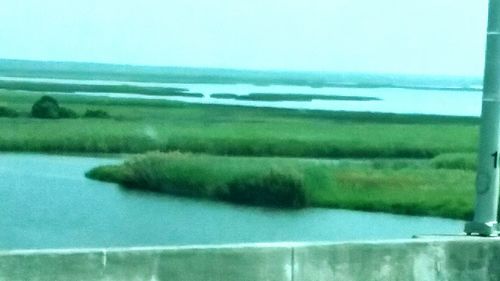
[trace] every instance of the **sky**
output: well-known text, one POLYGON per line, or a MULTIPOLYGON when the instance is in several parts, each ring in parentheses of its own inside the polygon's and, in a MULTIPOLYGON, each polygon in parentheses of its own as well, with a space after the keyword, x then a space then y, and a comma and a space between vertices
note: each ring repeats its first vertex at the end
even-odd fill
POLYGON ((232 68, 245 69, 391 73, 441 75, 468 75, 481 76, 483 71, 487 16, 487 0, 111 0, 0 0, 0 58, 58 61, 72 61, 151 65, 232 68))

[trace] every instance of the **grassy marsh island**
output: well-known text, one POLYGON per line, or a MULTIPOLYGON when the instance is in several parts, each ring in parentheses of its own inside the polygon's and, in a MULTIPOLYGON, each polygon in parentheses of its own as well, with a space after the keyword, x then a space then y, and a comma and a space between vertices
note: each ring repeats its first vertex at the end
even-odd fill
POLYGON ((472 210, 474 171, 451 169, 434 169, 426 162, 379 160, 355 161, 329 161, 281 158, 227 157, 174 152, 168 153, 153 152, 133 157, 120 165, 98 167, 88 172, 87 176, 91 178, 118 183, 126 187, 185 196, 191 196, 254 205, 295 208, 308 206, 352 209, 418 215, 428 215, 464 219, 470 217, 472 210))
POLYGON ((126 85, 97 85, 75 84, 40 82, 32 82, 4 81, 0 80, 0 89, 9 90, 19 90, 26 91, 45 92, 68 93, 82 92, 93 93, 105 93, 138 94, 156 96, 194 97, 203 97, 203 94, 197 93, 188 93, 187 89, 179 88, 149 87, 126 85))
POLYGON ((119 183, 126 187, 178 195, 214 199, 246 204, 295 208, 313 206, 459 218, 468 218, 472 212, 474 174, 469 163, 459 164, 473 158, 477 143, 478 118, 314 111, 191 104, 181 102, 82 96, 68 93, 0 90, 0 105, 7 114, 0 119, 0 150, 58 153, 148 153, 132 157, 122 165, 99 167, 87 173, 92 178, 119 183), (109 114, 106 118, 38 119, 30 118, 30 110, 34 102, 47 94, 53 96, 60 104, 83 117, 88 109, 109 114))

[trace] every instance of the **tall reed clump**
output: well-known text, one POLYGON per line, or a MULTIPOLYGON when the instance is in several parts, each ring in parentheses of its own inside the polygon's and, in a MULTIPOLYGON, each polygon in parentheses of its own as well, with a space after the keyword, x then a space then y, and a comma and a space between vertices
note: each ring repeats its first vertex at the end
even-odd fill
POLYGON ((209 198, 243 204, 276 207, 285 207, 296 208, 305 207, 309 201, 305 186, 300 173, 295 170, 286 170, 267 164, 261 165, 256 161, 246 161, 242 164, 237 164, 241 159, 234 161, 227 161, 222 157, 218 157, 175 152, 169 153, 152 152, 137 156, 125 161, 122 165, 97 167, 85 174, 90 178, 118 183, 125 187, 183 196, 209 198))
POLYGON ((302 177, 297 172, 288 172, 274 168, 261 174, 249 174, 243 177, 238 177, 231 181, 227 185, 227 191, 221 194, 221 198, 233 202, 247 204, 266 206, 291 207, 296 208, 306 206, 308 202, 307 195, 302 177))

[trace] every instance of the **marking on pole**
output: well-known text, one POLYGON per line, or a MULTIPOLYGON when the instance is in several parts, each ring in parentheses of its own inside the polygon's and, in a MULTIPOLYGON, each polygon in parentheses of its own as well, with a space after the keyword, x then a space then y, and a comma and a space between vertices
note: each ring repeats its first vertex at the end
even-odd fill
POLYGON ((500 102, 500 98, 483 98, 482 101, 485 102, 500 102))

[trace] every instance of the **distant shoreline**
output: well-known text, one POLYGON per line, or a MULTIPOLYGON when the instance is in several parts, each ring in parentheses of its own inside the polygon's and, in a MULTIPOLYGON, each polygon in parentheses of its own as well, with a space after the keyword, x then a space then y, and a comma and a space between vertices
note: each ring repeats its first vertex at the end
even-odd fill
MULTIPOLYGON (((448 87, 426 86, 409 86, 394 84, 374 84, 352 83, 335 83, 313 84, 309 84, 265 83, 242 83, 235 81, 223 81, 219 80, 213 81, 195 80, 193 81, 182 82, 185 84, 245 84, 257 86, 270 86, 274 85, 301 86, 315 88, 355 88, 376 89, 380 88, 395 89, 425 90, 444 91, 477 92, 482 92, 482 86, 448 87)), ((18 82, 44 84, 49 84, 54 83, 68 85, 73 85, 77 84, 82 85, 89 85, 100 86, 114 84, 116 85, 134 82, 147 84, 148 83, 154 83, 177 84, 180 82, 165 80, 165 82, 159 82, 142 80, 138 81, 128 80, 118 80, 106 79, 102 80, 94 79, 86 79, 82 77, 74 77, 71 79, 66 78, 62 79, 50 76, 44 77, 37 76, 35 77, 29 75, 23 76, 10 76, 3 73, 0 77, 0 82, 18 82)), ((13 89, 11 88, 5 88, 0 83, 0 89, 13 89)))
POLYGON ((317 88, 325 87, 368 88, 395 88, 412 89, 480 91, 482 84, 482 78, 469 76, 423 75, 381 74, 373 73, 354 73, 299 71, 247 70, 212 68, 178 67, 170 67, 110 64, 96 63, 66 62, 36 61, 4 59, 0 59, 0 76, 11 77, 67 79, 86 80, 105 80, 147 82, 180 83, 235 84, 268 85, 283 85, 306 86, 317 88))

